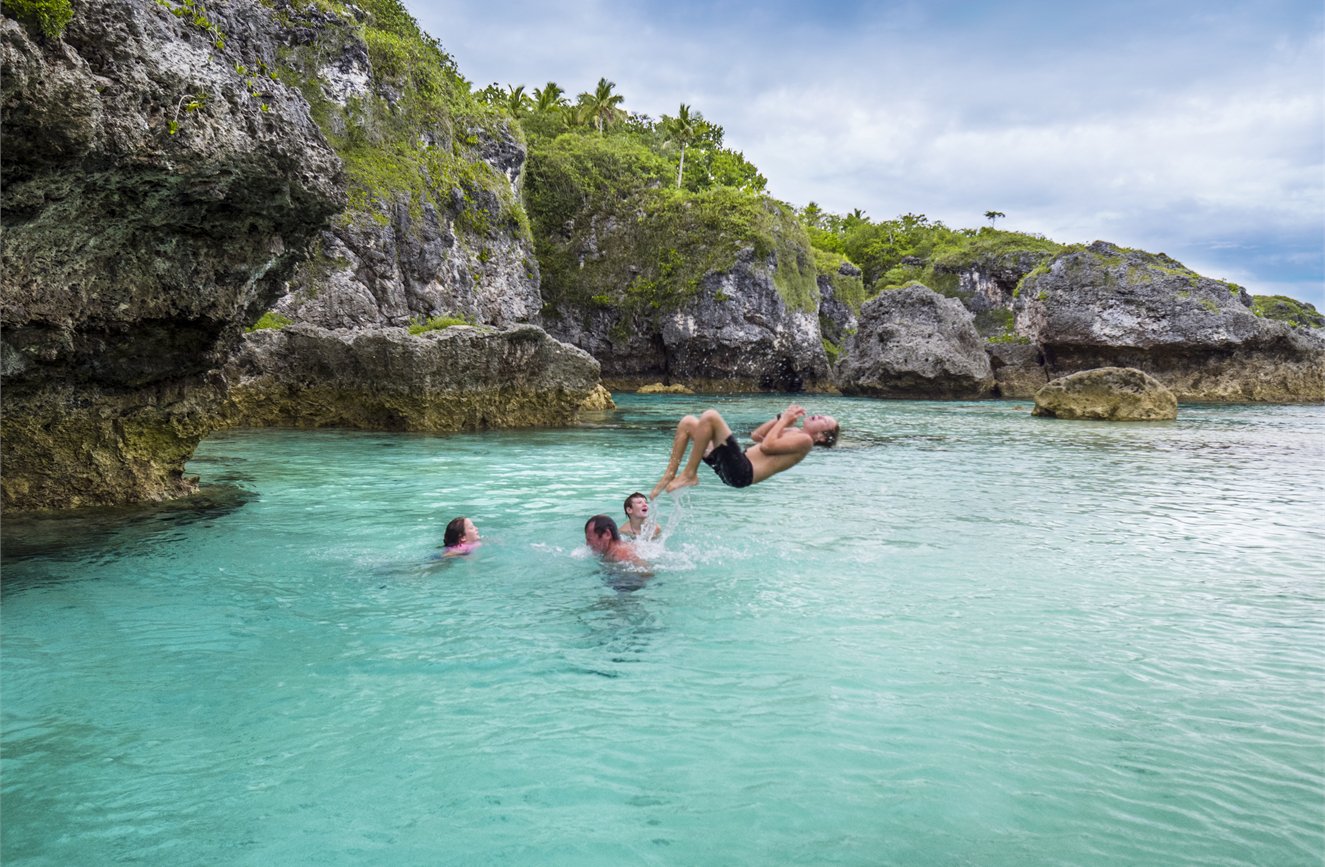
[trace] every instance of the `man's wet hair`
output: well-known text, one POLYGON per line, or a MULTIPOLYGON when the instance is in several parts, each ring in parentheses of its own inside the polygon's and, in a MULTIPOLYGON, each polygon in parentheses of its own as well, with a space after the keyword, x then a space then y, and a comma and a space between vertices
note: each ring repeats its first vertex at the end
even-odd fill
POLYGON ((830 430, 822 431, 822 439, 816 439, 813 443, 817 446, 821 446, 827 448, 831 448, 837 444, 840 434, 841 427, 839 422, 830 430))
POLYGON ((609 516, 604 514, 600 514, 592 517, 586 522, 585 529, 588 530, 592 527, 592 532, 594 536, 598 536, 606 531, 610 531, 611 539, 615 542, 621 541, 619 529, 615 521, 609 516))
POLYGON ((641 498, 647 500, 647 496, 642 493, 637 491, 628 496, 623 503, 623 510, 628 514, 630 509, 632 500, 636 498, 641 498))
POLYGON ((447 525, 444 532, 444 547, 453 547, 462 541, 465 531, 464 523, 466 519, 465 515, 452 519, 447 525))

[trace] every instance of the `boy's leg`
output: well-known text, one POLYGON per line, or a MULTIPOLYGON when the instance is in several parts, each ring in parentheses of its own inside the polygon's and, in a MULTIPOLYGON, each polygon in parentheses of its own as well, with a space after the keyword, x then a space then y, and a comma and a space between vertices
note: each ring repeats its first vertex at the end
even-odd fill
MULTIPOLYGON (((691 452, 685 468, 667 487, 668 492, 698 484, 697 468, 702 458, 706 456, 711 447, 722 444, 731 434, 731 430, 719 413, 713 409, 708 409, 695 421, 690 436, 692 443, 691 452)), ((678 460, 680 455, 676 453, 678 460)))
POLYGON ((674 479, 687 445, 691 440, 699 420, 694 415, 686 415, 678 423, 674 437, 674 442, 667 469, 660 480, 650 493, 649 500, 653 499, 674 479))

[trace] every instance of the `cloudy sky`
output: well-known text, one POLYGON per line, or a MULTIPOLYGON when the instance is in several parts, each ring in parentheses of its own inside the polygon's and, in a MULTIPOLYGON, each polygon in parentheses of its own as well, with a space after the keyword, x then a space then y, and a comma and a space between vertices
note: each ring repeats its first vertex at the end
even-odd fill
POLYGON ((1172 256, 1203 275, 1233 280, 1255 294, 1286 294, 1325 307, 1325 8, 1319 0, 1116 0, 1110 3, 1074 3, 1061 0, 904 0, 800 0, 670 0, 404 0, 425 31, 439 40, 474 86, 523 84, 530 90, 554 80, 573 97, 605 77, 615 82, 628 110, 659 117, 685 103, 725 129, 727 145, 743 153, 769 179, 769 193, 798 207, 812 200, 838 214, 858 207, 874 220, 919 212, 953 227, 983 226, 988 209, 1006 213, 998 225, 1068 243, 1100 239, 1172 256))

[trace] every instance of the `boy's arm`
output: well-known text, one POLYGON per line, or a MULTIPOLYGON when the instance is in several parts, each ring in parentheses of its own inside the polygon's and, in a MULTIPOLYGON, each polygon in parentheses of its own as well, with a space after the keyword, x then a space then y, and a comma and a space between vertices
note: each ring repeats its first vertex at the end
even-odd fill
POLYGON ((811 436, 796 428, 780 430, 777 436, 768 436, 758 445, 763 453, 770 456, 793 454, 806 455, 813 447, 814 441, 811 436))
POLYGON ((797 419, 804 415, 804 409, 797 405, 792 404, 776 417, 760 425, 751 435, 752 441, 763 444, 765 440, 776 439, 785 428, 797 419))

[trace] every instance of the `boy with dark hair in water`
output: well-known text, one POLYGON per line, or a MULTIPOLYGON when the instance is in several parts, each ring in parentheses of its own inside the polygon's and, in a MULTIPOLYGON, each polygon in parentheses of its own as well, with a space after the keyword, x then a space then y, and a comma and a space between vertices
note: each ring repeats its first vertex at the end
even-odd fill
POLYGON ((802 407, 793 403, 782 413, 759 426, 752 434, 754 445, 743 451, 730 428, 717 410, 709 409, 698 417, 688 415, 679 420, 667 469, 649 496, 652 500, 664 489, 670 492, 698 484, 697 468, 701 459, 710 466, 724 483, 731 487, 742 488, 764 480, 799 463, 815 446, 832 447, 840 436, 840 426, 834 418, 824 415, 807 415, 802 407), (689 458, 683 470, 676 474, 687 447, 691 447, 689 458), (802 426, 796 427, 793 423, 803 418, 802 426))
MULTIPOLYGON (((628 538, 639 538, 648 517, 650 507, 648 499, 643 493, 634 492, 624 500, 624 511, 628 519, 627 525, 620 528, 621 535, 628 538)), ((661 534, 663 528, 655 526, 651 535, 654 539, 661 534)))

